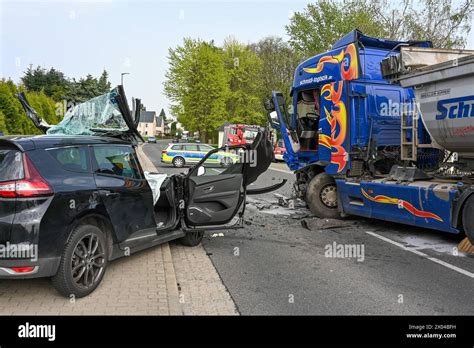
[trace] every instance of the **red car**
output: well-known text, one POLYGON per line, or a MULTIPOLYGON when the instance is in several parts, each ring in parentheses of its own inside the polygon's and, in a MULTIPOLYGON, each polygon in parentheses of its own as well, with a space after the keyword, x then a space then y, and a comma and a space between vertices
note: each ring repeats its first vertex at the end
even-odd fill
POLYGON ((282 139, 281 139, 277 141, 274 146, 274 156, 275 160, 281 161, 285 160, 283 158, 283 156, 286 151, 284 143, 282 139))

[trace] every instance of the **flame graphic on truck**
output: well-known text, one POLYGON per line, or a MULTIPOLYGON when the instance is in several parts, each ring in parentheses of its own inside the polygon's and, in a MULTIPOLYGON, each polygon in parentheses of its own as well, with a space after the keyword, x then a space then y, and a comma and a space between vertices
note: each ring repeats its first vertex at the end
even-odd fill
POLYGON ((320 58, 315 68, 304 68, 303 70, 308 73, 315 74, 322 72, 326 64, 340 64, 341 79, 346 80, 352 80, 357 79, 359 74, 357 50, 355 44, 352 43, 344 49, 342 49, 340 53, 336 55, 327 55, 320 58))
POLYGON ((330 149, 331 149, 331 163, 339 165, 337 171, 340 172, 345 168, 347 161, 347 154, 343 145, 345 141, 347 133, 347 113, 345 104, 341 99, 343 87, 343 81, 340 81, 324 85, 321 90, 321 96, 326 100, 331 102, 330 111, 324 106, 324 111, 326 119, 330 126, 331 135, 323 134, 319 134, 319 144, 330 149))
POLYGON ((361 191, 365 198, 366 198, 377 203, 390 204, 395 204, 402 208, 406 210, 410 213, 418 217, 425 218, 431 218, 441 222, 444 221, 439 216, 431 212, 420 210, 416 208, 410 203, 404 200, 399 199, 390 197, 383 195, 378 195, 374 197, 370 196, 363 188, 361 191))

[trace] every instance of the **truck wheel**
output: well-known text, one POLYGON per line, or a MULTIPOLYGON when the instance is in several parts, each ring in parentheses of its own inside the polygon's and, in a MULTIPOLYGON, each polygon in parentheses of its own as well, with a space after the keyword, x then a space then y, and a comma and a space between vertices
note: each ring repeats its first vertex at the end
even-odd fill
POLYGON ((108 254, 106 239, 104 234, 98 227, 91 225, 80 225, 74 229, 66 246, 63 253, 57 274, 52 279, 52 283, 59 293, 66 297, 73 295, 77 298, 85 297, 95 290, 102 280, 107 266, 108 254))
POLYGON ((337 209, 337 189, 335 181, 332 177, 325 173, 320 173, 311 179, 307 187, 306 196, 306 203, 308 204, 309 208, 314 215, 320 218, 333 218, 335 219, 341 217, 337 209))
POLYGON ((192 247, 196 246, 200 244, 203 238, 204 234, 204 232, 190 232, 185 234, 187 235, 178 240, 183 244, 183 245, 192 247))
POLYGON ((471 195, 467 200, 464 206, 462 213, 462 217, 463 227, 466 235, 470 242, 474 245, 474 195, 471 195))
POLYGON ((177 156, 178 157, 174 157, 172 161, 173 166, 177 168, 180 168, 184 166, 185 162, 184 158, 177 156))

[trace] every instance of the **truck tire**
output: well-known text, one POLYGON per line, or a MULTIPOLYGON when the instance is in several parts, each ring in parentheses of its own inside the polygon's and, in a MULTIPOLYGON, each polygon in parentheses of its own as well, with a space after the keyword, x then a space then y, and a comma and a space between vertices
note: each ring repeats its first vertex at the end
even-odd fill
POLYGON ((200 244, 203 238, 204 234, 204 232, 188 232, 190 233, 186 233, 186 236, 179 239, 180 243, 186 246, 192 247, 196 246, 200 244))
POLYGON ((473 245, 474 245, 474 195, 471 195, 467 200, 463 207, 462 216, 463 229, 464 229, 466 236, 473 245))
POLYGON ((107 266, 108 256, 108 250, 105 235, 99 228, 93 225, 78 225, 72 232, 68 242, 65 247, 57 274, 52 277, 52 284, 60 294, 66 297, 71 297, 71 295, 77 298, 85 297, 95 290, 102 280, 107 266))
POLYGON ((337 208, 337 189, 335 180, 329 175, 325 173, 320 173, 312 178, 307 187, 306 194, 306 202, 309 208, 314 215, 320 218, 332 218, 334 219, 341 218, 337 208))

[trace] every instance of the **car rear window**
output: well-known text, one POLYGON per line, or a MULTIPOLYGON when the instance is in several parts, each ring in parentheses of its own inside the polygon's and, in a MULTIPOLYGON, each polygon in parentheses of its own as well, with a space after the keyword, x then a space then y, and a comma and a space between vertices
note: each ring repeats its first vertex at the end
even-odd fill
POLYGON ((96 173, 115 175, 135 179, 140 179, 141 175, 132 148, 127 146, 94 146, 93 149, 94 156, 97 166, 96 173))
POLYGON ((68 147, 66 148, 60 148, 48 150, 48 151, 56 160, 61 166, 64 170, 83 173, 90 172, 89 163, 87 153, 87 149, 84 147, 68 147))
POLYGON ((0 182, 10 181, 15 180, 22 179, 24 175, 23 171, 22 154, 19 150, 13 149, 4 148, 0 148, 0 182))

